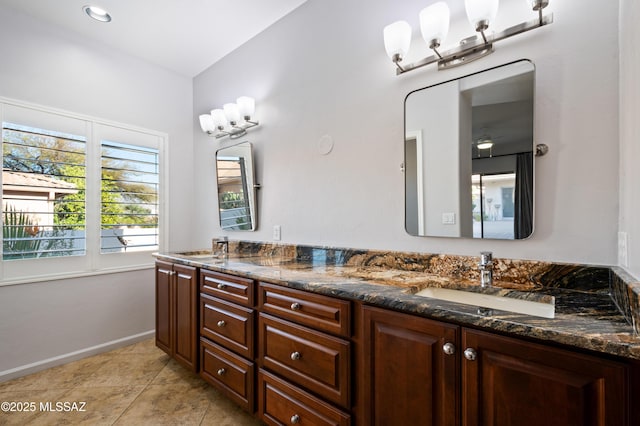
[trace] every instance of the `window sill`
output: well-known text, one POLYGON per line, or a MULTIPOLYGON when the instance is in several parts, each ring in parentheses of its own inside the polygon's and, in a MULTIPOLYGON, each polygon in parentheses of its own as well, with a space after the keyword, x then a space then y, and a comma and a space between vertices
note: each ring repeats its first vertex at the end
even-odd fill
POLYGON ((18 279, 13 279, 0 281, 0 287, 7 286, 43 282, 90 277, 100 275, 112 274, 129 272, 142 270, 153 269, 154 267, 154 262, 135 265, 131 265, 124 267, 108 268, 92 271, 73 272, 69 273, 28 276, 18 279))

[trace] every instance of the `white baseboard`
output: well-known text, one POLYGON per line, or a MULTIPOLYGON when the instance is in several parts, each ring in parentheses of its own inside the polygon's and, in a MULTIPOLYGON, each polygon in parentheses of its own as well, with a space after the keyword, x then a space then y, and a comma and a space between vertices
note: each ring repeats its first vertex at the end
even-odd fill
POLYGON ((65 354, 14 368, 8 370, 0 371, 0 383, 60 365, 105 352, 136 343, 154 336, 155 330, 145 332, 119 339, 65 354))

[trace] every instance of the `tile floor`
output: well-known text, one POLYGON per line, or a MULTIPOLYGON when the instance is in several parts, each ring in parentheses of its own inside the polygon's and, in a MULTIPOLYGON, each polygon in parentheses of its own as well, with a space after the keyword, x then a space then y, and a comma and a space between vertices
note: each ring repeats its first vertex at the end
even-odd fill
POLYGON ((19 412, 0 412, 0 425, 195 425, 240 426, 261 425, 256 419, 240 409, 196 375, 189 372, 155 346, 154 340, 150 339, 136 344, 53 368, 0 384, 0 402, 34 402, 35 411, 19 412), (84 411, 69 411, 75 401, 77 409, 84 401, 84 411), (68 411, 57 411, 56 403, 61 404, 60 409, 68 411))

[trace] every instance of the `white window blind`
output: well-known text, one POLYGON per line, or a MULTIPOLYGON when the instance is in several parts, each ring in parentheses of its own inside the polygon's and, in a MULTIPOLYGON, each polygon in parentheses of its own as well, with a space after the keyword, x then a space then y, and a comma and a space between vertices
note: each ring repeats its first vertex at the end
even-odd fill
POLYGON ((102 140, 101 145, 101 253, 107 253, 123 251, 158 250, 158 203, 159 181, 159 150, 125 143, 102 140))
POLYGON ((3 122, 2 129, 3 161, 2 186, 3 190, 2 216, 3 222, 3 260, 10 260, 62 256, 84 255, 86 251, 85 198, 86 166, 86 137, 13 123, 3 122))

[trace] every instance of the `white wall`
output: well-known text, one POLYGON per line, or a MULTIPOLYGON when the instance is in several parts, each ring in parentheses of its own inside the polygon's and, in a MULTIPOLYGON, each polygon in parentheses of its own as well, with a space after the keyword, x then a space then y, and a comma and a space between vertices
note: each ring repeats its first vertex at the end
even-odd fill
POLYGON ((640 123, 637 118, 640 113, 640 53, 637 48, 640 44, 640 29, 637 24, 640 20, 640 3, 635 0, 622 0, 620 11, 620 232, 627 232, 628 244, 627 256, 629 264, 625 267, 636 277, 640 279, 640 155, 640 123))
MULTIPOLYGON (((476 62, 449 71, 436 71, 434 66, 396 77, 394 67, 383 50, 382 27, 398 19, 408 19, 415 31, 408 63, 428 54, 418 30, 418 13, 425 4, 418 0, 391 2, 384 0, 311 0, 194 79, 194 115, 200 114, 245 94, 257 97, 257 114, 263 125, 249 133, 248 140, 255 142, 260 190, 259 231, 254 233, 227 232, 231 238, 271 240, 273 225, 280 224, 284 242, 476 255, 482 250, 491 250, 499 257, 607 264, 617 263, 618 197, 618 91, 617 3, 612 2, 605 7, 597 0, 551 2, 548 12, 554 12, 554 24, 497 44, 495 54, 476 62), (399 167, 403 159, 403 101, 409 91, 521 58, 531 59, 536 67, 535 141, 549 144, 550 154, 538 160, 536 168, 536 225, 532 238, 522 241, 486 241, 412 237, 404 231, 404 179, 399 167), (316 144, 324 133, 333 136, 335 147, 329 156, 318 155, 316 144)), ((195 168, 198 193, 204 196, 196 201, 196 221, 199 229, 192 234, 196 246, 207 246, 210 236, 221 234, 216 215, 213 154, 219 143, 197 130, 195 134, 195 168)), ((502 28, 536 17, 520 0, 504 0, 495 28, 502 28)), ((451 47, 471 32, 463 10, 453 12, 451 34, 444 46, 451 47)))
MULTIPOLYGON (((170 189, 169 247, 174 250, 191 247, 189 218, 193 199, 192 192, 187 190, 193 182, 192 163, 193 118, 192 109, 192 85, 190 80, 85 40, 75 34, 60 30, 0 6, 0 96, 6 97, 164 132, 169 135, 170 189)), ((149 270, 92 277, 0 287, 0 380, 7 377, 8 371, 128 337, 155 329, 153 271, 149 270)))

